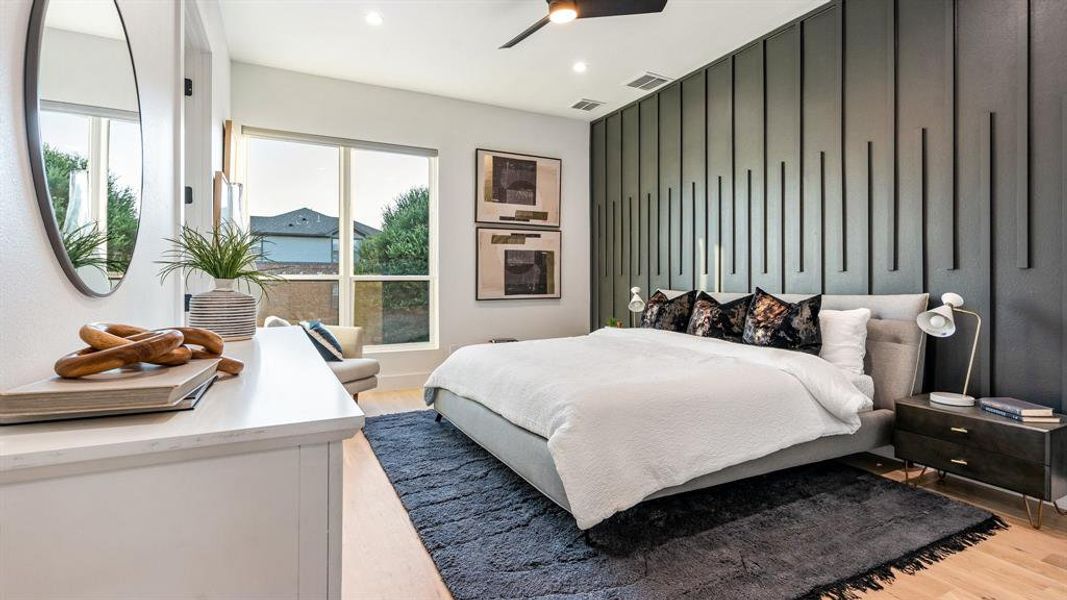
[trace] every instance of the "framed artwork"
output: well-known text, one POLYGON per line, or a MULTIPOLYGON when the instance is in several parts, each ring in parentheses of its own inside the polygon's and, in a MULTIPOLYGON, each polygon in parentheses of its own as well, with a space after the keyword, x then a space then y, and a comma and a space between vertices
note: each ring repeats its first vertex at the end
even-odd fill
POLYGON ((476 300, 537 299, 557 299, 561 297, 561 232, 548 230, 510 229, 479 227, 476 231, 477 242, 476 259, 477 265, 476 300))
POLYGON ((232 120, 226 119, 223 124, 223 172, 227 179, 234 180, 236 171, 236 160, 237 132, 232 120))
POLYGON ((243 207, 243 185, 238 183, 231 183, 223 171, 216 171, 214 179, 213 194, 213 222, 216 228, 226 222, 230 222, 240 228, 244 228, 245 222, 243 207))
POLYGON ((529 225, 551 227, 560 227, 561 179, 561 159, 525 155, 480 149, 476 152, 476 222, 511 225, 529 225))

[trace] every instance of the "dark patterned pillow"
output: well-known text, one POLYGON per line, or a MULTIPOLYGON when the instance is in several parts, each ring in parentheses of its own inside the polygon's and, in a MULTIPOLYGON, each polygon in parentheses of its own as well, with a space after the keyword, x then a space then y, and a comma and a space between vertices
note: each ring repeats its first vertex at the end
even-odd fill
POLYGON ((692 312, 693 302, 696 295, 694 290, 670 299, 660 290, 648 298, 641 320, 641 327, 667 330, 677 332, 685 332, 692 312))
POLYGON ((711 296, 704 292, 699 292, 694 302, 692 314, 688 323, 687 332, 692 335, 715 338, 739 343, 742 341, 749 305, 754 296, 750 295, 725 303, 721 303, 711 296))
POLYGON ((818 355, 822 345, 819 317, 821 305, 821 295, 817 295, 797 303, 790 303, 780 299, 757 287, 746 318, 743 336, 743 343, 753 345, 795 350, 811 354, 818 355))

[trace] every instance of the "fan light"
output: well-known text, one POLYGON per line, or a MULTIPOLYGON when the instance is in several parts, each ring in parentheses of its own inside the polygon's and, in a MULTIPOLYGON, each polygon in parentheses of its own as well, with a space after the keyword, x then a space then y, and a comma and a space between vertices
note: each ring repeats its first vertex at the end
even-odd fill
POLYGON ((577 10, 574 2, 567 0, 555 0, 550 3, 549 14, 549 19, 554 23, 567 23, 577 18, 577 10))

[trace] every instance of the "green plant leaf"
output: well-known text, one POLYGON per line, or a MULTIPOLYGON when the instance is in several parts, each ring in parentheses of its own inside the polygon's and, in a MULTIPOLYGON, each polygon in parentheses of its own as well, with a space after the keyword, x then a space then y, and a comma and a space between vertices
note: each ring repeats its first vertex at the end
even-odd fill
POLYGON ((172 247, 164 252, 164 258, 156 263, 162 265, 160 272, 161 280, 165 280, 171 273, 179 272, 187 279, 194 272, 200 272, 216 279, 230 279, 260 288, 266 294, 270 285, 282 280, 276 275, 258 267, 257 263, 269 262, 262 252, 263 236, 243 230, 231 223, 227 223, 205 234, 190 226, 183 226, 177 238, 166 238, 172 247))

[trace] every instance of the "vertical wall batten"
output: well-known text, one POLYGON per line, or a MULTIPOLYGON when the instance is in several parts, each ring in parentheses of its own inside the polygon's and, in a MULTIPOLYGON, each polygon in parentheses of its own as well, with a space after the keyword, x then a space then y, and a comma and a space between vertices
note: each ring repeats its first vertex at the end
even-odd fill
POLYGON ((591 329, 600 327, 604 296, 611 294, 604 286, 605 259, 604 246, 606 238, 604 227, 605 219, 604 205, 606 192, 605 184, 606 136, 606 125, 604 120, 593 124, 591 131, 591 170, 593 231, 597 234, 593 242, 594 254, 593 258, 595 269, 592 277, 593 291, 593 298, 591 310, 591 329))
POLYGON ((887 102, 888 108, 886 112, 888 120, 886 141, 888 148, 885 157, 888 173, 887 182, 889 205, 886 211, 887 224, 886 229, 886 265, 888 271, 896 271, 898 266, 898 217, 899 207, 898 190, 897 117, 898 103, 897 99, 898 17, 898 7, 897 0, 888 0, 886 24, 887 30, 887 81, 886 85, 889 92, 887 102))
POLYGON ((1027 270, 1030 266, 1030 189, 1029 180, 1030 100, 1031 74, 1030 66, 1031 0, 1025 0, 1025 10, 1020 13, 1017 34, 1017 55, 1024 64, 1021 68, 1015 68, 1018 79, 1016 86, 1016 103, 1016 145, 1015 158, 1016 170, 1015 205, 1016 267, 1027 270))
MULTIPOLYGON (((989 278, 988 295, 990 300, 987 306, 991 306, 995 287, 993 280, 995 253, 992 217, 994 211, 995 193, 995 158, 996 112, 983 113, 979 123, 978 206, 981 213, 989 218, 983 227, 982 236, 990 260, 986 263, 989 278)), ((986 367, 981 373, 986 385, 992 379, 994 366, 993 361, 988 361, 986 367)), ((985 316, 989 331, 995 331, 995 324, 991 321, 994 316, 991 312, 985 316)), ((987 346, 991 347, 993 340, 991 335, 986 335, 987 346)))
MULTIPOLYGON (((1067 276, 1062 275, 1063 268, 1067 267, 1067 209, 1062 205, 1067 198, 1067 94, 1060 96, 1060 164, 1059 189, 1061 220, 1061 254, 1060 258, 1061 276, 1061 303, 1067 299, 1067 276)), ((1061 374, 1059 390, 1067 390, 1067 327, 1061 318, 1060 349, 1061 374)), ((1061 412, 1067 404, 1061 400, 1061 412)))
POLYGON ((959 123, 959 114, 958 91, 959 87, 958 64, 958 51, 959 23, 957 0, 948 0, 945 4, 951 18, 945 22, 950 28, 949 34, 946 39, 952 59, 948 63, 951 67, 951 77, 946 78, 946 84, 950 87, 947 96, 952 117, 949 132, 949 141, 953 156, 952 165, 952 187, 950 225, 950 248, 948 270, 956 270, 959 266, 960 243, 959 226, 959 155, 956 142, 959 123))
POLYGON ((919 238, 920 251, 921 289, 925 290, 929 289, 928 273, 929 269, 928 252, 929 243, 928 230, 928 189, 927 166, 927 130, 924 126, 919 130, 919 168, 920 178, 919 183, 920 189, 919 193, 920 205, 920 225, 918 234, 919 238))

